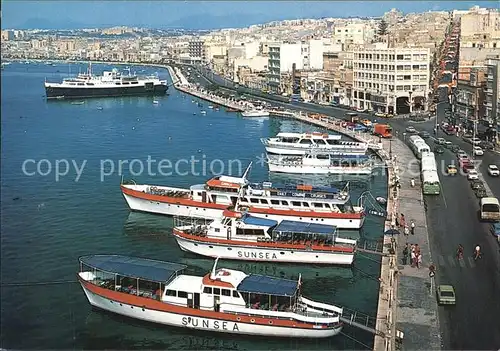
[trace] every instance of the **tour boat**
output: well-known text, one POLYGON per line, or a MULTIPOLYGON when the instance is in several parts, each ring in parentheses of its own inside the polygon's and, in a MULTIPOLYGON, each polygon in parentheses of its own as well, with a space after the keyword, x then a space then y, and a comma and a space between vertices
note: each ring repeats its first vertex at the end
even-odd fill
POLYGON ((335 226, 293 221, 278 221, 255 217, 238 211, 225 210, 221 218, 204 225, 184 219, 176 218, 173 234, 182 250, 209 257, 238 260, 270 262, 332 264, 335 265, 349 265, 353 263, 357 240, 339 238, 335 226))
POLYGON ((301 294, 301 277, 296 281, 254 274, 248 275, 241 271, 228 269, 217 269, 217 259, 211 271, 204 276, 187 275, 183 271, 187 266, 179 264, 146 259, 115 255, 90 255, 79 258, 80 268, 78 279, 90 304, 95 307, 111 312, 145 321, 190 329, 228 333, 277 337, 324 338, 336 335, 341 332, 343 325, 340 319, 344 309, 333 305, 310 300, 301 294))
POLYGON ((335 155, 320 153, 310 153, 302 156, 288 156, 268 155, 268 166, 270 172, 300 174, 334 174, 357 175, 370 175, 373 169, 373 165, 368 156, 350 155, 335 155))
POLYGON ((213 177, 204 184, 193 185, 189 189, 141 184, 121 184, 121 189, 127 203, 131 210, 175 216, 193 217, 209 219, 219 219, 222 215, 224 210, 230 206, 244 210, 256 217, 272 219, 277 221, 288 220, 332 225, 342 229, 358 229, 362 227, 365 216, 362 204, 356 207, 352 205, 349 193, 349 183, 342 190, 326 187, 316 187, 305 185, 286 186, 274 185, 269 182, 250 184, 246 178, 252 164, 249 165, 242 177, 222 176, 213 177))
POLYGON ((248 111, 244 111, 240 114, 244 117, 269 117, 269 112, 262 110, 252 110, 248 111))
POLYGON ((304 155, 312 150, 331 153, 344 154, 350 154, 365 155, 368 149, 368 144, 359 142, 341 140, 341 135, 335 134, 334 135, 323 133, 315 132, 313 133, 278 133, 276 137, 264 139, 260 139, 265 146, 266 152, 270 154, 291 155, 304 155))

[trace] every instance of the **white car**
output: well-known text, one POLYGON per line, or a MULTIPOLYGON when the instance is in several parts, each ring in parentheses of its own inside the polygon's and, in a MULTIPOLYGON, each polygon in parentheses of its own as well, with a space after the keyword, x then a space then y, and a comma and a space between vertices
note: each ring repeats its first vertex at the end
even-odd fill
POLYGON ((477 145, 481 143, 481 139, 480 139, 476 137, 477 138, 473 138, 472 137, 471 142, 473 145, 477 145))
POLYGON ((500 169, 495 165, 489 165, 488 168, 488 172, 490 176, 492 176, 496 177, 500 176, 500 169))
POLYGON ((478 172, 476 170, 472 169, 468 171, 467 175, 467 179, 470 180, 477 180, 479 179, 478 174, 478 172))
POLYGON ((483 156, 484 154, 484 152, 482 148, 478 146, 474 146, 473 149, 473 155, 478 156, 483 156))

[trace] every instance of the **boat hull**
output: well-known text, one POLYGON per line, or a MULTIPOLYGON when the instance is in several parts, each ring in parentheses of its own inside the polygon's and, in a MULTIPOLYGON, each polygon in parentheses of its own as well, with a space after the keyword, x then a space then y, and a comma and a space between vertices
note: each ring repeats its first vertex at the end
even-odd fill
POLYGON ((271 163, 268 163, 269 171, 277 173, 302 174, 325 174, 366 175, 371 175, 372 171, 372 167, 361 167, 357 168, 349 167, 322 166, 312 166, 290 165, 283 165, 271 163))
POLYGON ((190 329, 237 334, 270 336, 279 337, 316 338, 324 338, 334 336, 340 333, 342 329, 342 325, 330 328, 295 328, 288 326, 264 325, 240 322, 228 319, 208 318, 158 310, 139 305, 130 304, 119 301, 114 301, 108 297, 99 294, 93 291, 84 283, 79 281, 89 302, 94 307, 118 314, 128 317, 150 322, 160 324, 190 329))
POLYGON ((315 149, 307 148, 300 148, 288 147, 290 148, 275 146, 266 146, 265 149, 268 154, 281 155, 302 155, 302 156, 307 154, 312 150, 319 152, 331 153, 341 155, 356 155, 363 156, 367 153, 367 149, 343 148, 313 148, 315 149))
POLYGON ((189 239, 181 236, 174 232, 174 236, 180 248, 184 251, 189 252, 208 257, 236 260, 259 262, 301 263, 309 263, 351 266, 354 260, 354 252, 350 253, 323 252, 307 250, 278 248, 263 248, 248 246, 239 246, 228 244, 223 244, 204 242, 189 239))
MULTIPOLYGON (((136 211, 166 215, 170 216, 193 217, 213 220, 221 217, 226 206, 221 206, 218 208, 203 206, 208 204, 201 204, 185 205, 179 202, 174 202, 170 203, 166 202, 153 201, 128 194, 122 191, 125 199, 130 209, 136 211)), ((263 211, 258 213, 256 209, 251 209, 248 211, 252 216, 280 221, 281 220, 292 220, 304 222, 317 223, 328 225, 333 225, 341 229, 360 229, 363 225, 364 217, 361 213, 354 216, 345 216, 345 218, 340 217, 342 214, 337 217, 328 217, 328 214, 320 214, 313 216, 308 216, 306 212, 302 216, 279 214, 272 214, 271 210, 261 209, 263 211)))
POLYGON ((45 89, 47 99, 55 99, 66 98, 66 99, 77 98, 112 97, 129 96, 146 96, 163 95, 167 93, 168 85, 158 84, 151 88, 147 88, 143 85, 126 87, 119 87, 83 88, 74 88, 51 86, 46 86, 45 89))

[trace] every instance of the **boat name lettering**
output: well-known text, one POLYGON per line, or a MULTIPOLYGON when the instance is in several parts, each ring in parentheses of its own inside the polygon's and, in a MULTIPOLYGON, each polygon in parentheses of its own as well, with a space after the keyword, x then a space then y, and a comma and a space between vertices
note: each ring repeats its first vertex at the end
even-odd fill
POLYGON ((242 251, 238 251, 238 257, 241 258, 249 258, 268 259, 277 259, 277 255, 275 253, 265 252, 252 252, 242 251))
POLYGON ((277 196, 290 197, 294 197, 313 198, 320 198, 324 199, 329 198, 333 198, 333 196, 328 196, 327 194, 315 193, 309 193, 289 192, 277 192, 276 194, 277 196))
POLYGON ((239 331, 239 327, 237 323, 225 321, 212 320, 206 319, 202 319, 190 317, 182 317, 182 326, 189 326, 202 328, 218 330, 239 331))

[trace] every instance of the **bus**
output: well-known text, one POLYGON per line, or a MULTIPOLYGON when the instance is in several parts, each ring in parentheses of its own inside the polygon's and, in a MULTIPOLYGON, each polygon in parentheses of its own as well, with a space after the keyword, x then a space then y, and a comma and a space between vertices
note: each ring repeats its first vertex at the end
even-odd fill
POLYGON ((430 148, 426 143, 421 137, 416 135, 413 135, 409 137, 409 145, 412 150, 416 156, 416 157, 420 159, 422 155, 423 152, 430 152, 430 148))
POLYGON ((481 199, 480 204, 480 216, 481 220, 490 220, 495 221, 500 220, 500 204, 498 199, 494 197, 486 197, 481 199))
POLYGON ((423 194, 426 195, 439 195, 440 193, 440 183, 437 171, 423 171, 422 174, 422 186, 423 194))
POLYGON ((437 173, 437 166, 435 158, 434 153, 430 152, 422 152, 421 157, 421 171, 436 171, 437 173))

